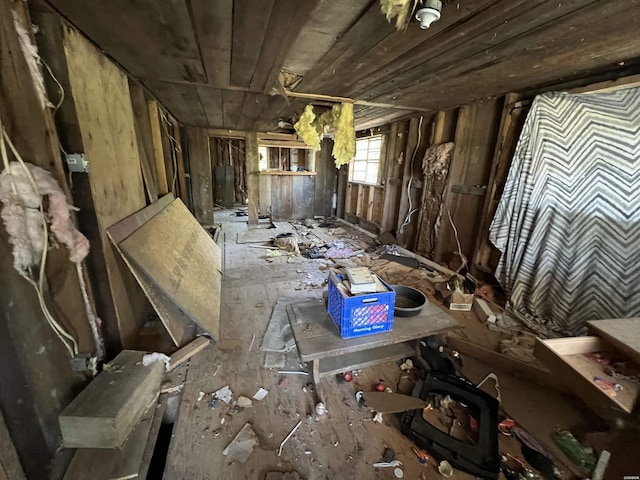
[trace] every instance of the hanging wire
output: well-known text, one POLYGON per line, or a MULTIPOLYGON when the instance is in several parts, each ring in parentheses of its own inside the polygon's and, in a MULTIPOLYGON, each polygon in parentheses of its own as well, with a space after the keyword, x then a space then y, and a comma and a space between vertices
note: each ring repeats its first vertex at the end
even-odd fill
POLYGON ((407 186, 407 196, 409 204, 408 212, 400 228, 399 234, 402 234, 405 226, 407 226, 411 221, 411 217, 414 213, 420 209, 420 207, 412 208, 411 187, 412 182, 414 177, 414 163, 417 152, 420 146, 421 140, 421 128, 423 121, 424 117, 422 115, 419 120, 418 131, 418 139, 416 147, 413 152, 411 160, 411 174, 410 179, 407 186))
MULTIPOLYGON (((48 226, 41 198, 39 196, 39 208, 42 224, 43 245, 37 280, 33 278, 33 273, 19 272, 21 276, 27 280, 33 287, 36 292, 41 310, 45 318, 67 350, 72 358, 78 354, 78 346, 76 341, 55 319, 48 308, 43 294, 45 285, 45 272, 49 243, 48 235, 49 233, 48 226)), ((17 150, 0 121, 0 153, 6 171, 10 174, 9 165, 9 161, 6 146, 8 145, 14 156, 24 170, 30 182, 34 192, 38 192, 36 181, 17 150)), ((15 195, 17 193, 17 187, 12 180, 12 187, 15 195)))

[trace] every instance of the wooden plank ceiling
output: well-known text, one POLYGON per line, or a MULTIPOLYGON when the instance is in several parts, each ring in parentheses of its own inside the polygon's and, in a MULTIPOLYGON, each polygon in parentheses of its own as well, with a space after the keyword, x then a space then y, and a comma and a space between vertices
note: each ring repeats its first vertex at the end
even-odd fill
POLYGON ((445 1, 441 20, 425 31, 414 20, 405 32, 396 32, 381 13, 378 0, 161 0, 48 0, 51 5, 154 94, 181 122, 192 125, 239 130, 274 131, 279 118, 287 119, 300 112, 308 100, 291 97, 289 105, 277 91, 278 77, 283 69, 300 81, 291 88, 294 92, 349 97, 403 108, 356 105, 357 125, 372 126, 408 115, 414 109, 442 109, 513 91, 535 91, 581 82, 612 78, 640 71, 640 42, 636 41, 640 15, 639 0, 489 0, 445 1))

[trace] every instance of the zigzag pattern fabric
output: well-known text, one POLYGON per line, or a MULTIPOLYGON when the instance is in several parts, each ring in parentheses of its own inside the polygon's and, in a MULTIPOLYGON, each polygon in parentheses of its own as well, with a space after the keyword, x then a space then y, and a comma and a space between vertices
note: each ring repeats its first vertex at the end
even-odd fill
POLYGON ((585 334, 587 320, 640 316, 640 89, 632 88, 608 93, 581 94, 549 93, 536 97, 523 128, 502 197, 490 228, 490 241, 502 252, 496 275, 507 293, 510 307, 535 331, 551 336, 585 334))

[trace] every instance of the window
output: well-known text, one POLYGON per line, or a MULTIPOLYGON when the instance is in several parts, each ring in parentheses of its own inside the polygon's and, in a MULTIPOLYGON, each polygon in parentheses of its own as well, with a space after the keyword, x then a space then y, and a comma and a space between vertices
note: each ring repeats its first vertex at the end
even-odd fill
POLYGON ((268 166, 268 158, 267 147, 260 146, 258 150, 259 152, 259 171, 263 171, 267 170, 268 166))
POLYGON ((381 156, 382 136, 381 135, 356 140, 356 154, 354 159, 350 165, 349 180, 355 182, 359 182, 371 184, 378 184, 378 169, 381 156))

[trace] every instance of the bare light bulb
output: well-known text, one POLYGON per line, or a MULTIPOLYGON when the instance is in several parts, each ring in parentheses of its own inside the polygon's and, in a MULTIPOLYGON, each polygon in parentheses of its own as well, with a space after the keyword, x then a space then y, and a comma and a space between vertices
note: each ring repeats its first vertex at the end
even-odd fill
POLYGON ((420 23, 420 29, 428 29, 433 22, 437 21, 441 18, 442 0, 423 0, 419 8, 416 13, 416 18, 420 23))

